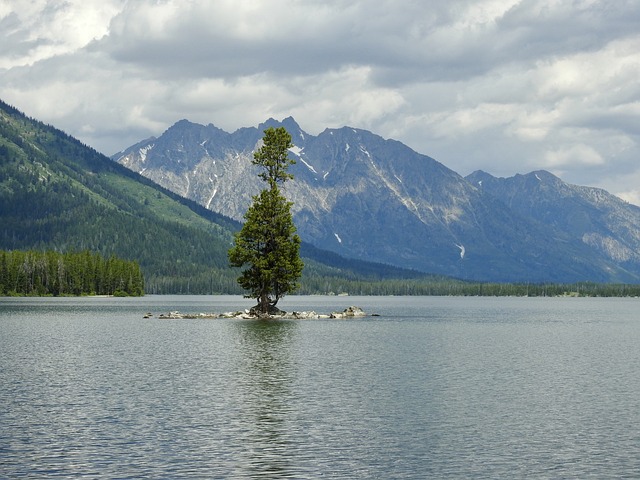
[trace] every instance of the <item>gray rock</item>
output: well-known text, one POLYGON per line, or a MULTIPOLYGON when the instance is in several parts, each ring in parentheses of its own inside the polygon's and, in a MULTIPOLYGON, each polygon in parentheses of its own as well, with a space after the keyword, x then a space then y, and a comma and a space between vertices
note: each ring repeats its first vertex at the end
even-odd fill
MULTIPOLYGON (((367 315, 362 308, 355 306, 351 306, 340 312, 334 312, 330 314, 319 314, 314 311, 304 311, 300 312, 294 311, 290 313, 274 308, 268 316, 262 318, 283 319, 292 319, 296 320, 307 319, 349 318, 364 317, 367 315)), ((177 311, 172 311, 166 314, 159 314, 158 319, 250 319, 261 318, 254 308, 249 310, 219 313, 184 314, 177 311)), ((154 315, 150 313, 146 313, 143 318, 150 318, 154 315)))

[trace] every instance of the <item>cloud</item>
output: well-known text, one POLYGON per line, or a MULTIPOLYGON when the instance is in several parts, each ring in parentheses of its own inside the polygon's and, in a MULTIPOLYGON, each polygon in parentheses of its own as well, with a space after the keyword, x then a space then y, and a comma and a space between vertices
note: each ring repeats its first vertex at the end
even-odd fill
POLYGON ((118 10, 123 1, 105 0, 35 0, 27 2, 14 0, 9 0, 0 7, 0 23, 3 39, 0 49, 0 68, 8 68, 25 65, 31 65, 38 61, 74 51, 86 45, 91 41, 107 34, 110 19, 118 10))
POLYGON ((619 173, 620 180, 632 173, 639 154, 640 110, 640 0, 451 0, 447 2, 338 0, 276 0, 267 3, 244 0, 82 0, 10 0, 0 4, 0 97, 35 117, 54 124, 109 155, 151 135, 158 135, 181 117, 231 130, 292 114, 309 134, 344 125, 366 128, 388 138, 396 138, 465 175, 480 168, 501 176, 543 168, 552 169, 570 183, 599 184, 619 173))
POLYGON ((640 205, 640 188, 635 190, 626 191, 614 193, 615 195, 629 203, 636 205, 640 205))
POLYGON ((630 203, 640 206, 640 166, 636 161, 634 165, 629 165, 629 168, 622 172, 610 172, 602 177, 595 186, 601 187, 622 199, 630 203))
POLYGON ((104 39, 100 46, 119 62, 131 63, 171 78, 181 78, 195 76, 223 78, 227 79, 254 75, 268 72, 275 76, 318 73, 353 63, 353 43, 345 41, 351 29, 351 12, 358 11, 358 6, 350 7, 340 2, 296 2, 277 0, 266 5, 250 1, 185 2, 131 2, 112 20, 110 37, 104 39))
POLYGON ((603 157, 593 148, 587 145, 579 144, 547 152, 545 156, 544 163, 544 168, 556 169, 567 166, 596 165, 602 165, 604 161, 603 157))

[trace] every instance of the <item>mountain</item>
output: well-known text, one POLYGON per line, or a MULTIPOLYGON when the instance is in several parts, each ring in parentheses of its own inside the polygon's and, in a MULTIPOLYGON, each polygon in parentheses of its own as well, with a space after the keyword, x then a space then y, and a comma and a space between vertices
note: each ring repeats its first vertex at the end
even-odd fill
MULTIPOLYGON (((53 127, 26 116, 0 100, 0 250, 54 250, 63 252, 86 250, 138 261, 144 273, 146 293, 243 293, 236 281, 239 272, 228 267, 227 252, 233 241, 233 233, 241 228, 239 222, 206 209, 200 205, 160 186, 143 176, 113 162, 108 158, 53 127)), ((355 292, 399 294, 427 291, 451 292, 455 286, 465 287, 459 282, 380 264, 348 259, 303 243, 301 251, 305 264, 301 293, 355 292)))
POLYGON ((595 256, 602 256, 633 272, 640 272, 640 207, 628 203, 602 189, 568 184, 547 171, 538 171, 506 178, 497 178, 483 171, 477 171, 465 178, 480 189, 492 195, 520 215, 532 218, 551 228, 563 232, 567 240, 574 243, 582 243, 590 248, 595 256))
POLYGON ((586 280, 602 282, 617 281, 640 282, 640 273, 581 242, 576 242, 560 228, 545 224, 516 211, 432 158, 418 153, 399 142, 385 139, 368 131, 347 127, 326 130, 315 136, 305 133, 291 117, 279 122, 272 118, 258 126, 227 133, 212 125, 202 126, 182 119, 159 137, 145 140, 111 157, 114 161, 207 208, 240 221, 254 194, 262 188, 256 169, 250 162, 267 126, 284 126, 292 136, 294 145, 290 154, 298 162, 289 169, 296 179, 285 184, 285 194, 293 203, 294 219, 303 240, 346 257, 461 278, 486 281, 567 282, 586 280))
POLYGON ((87 250, 138 261, 144 271, 148 294, 177 289, 200 280, 211 284, 214 270, 217 288, 233 285, 234 280, 226 271, 226 252, 232 240, 231 230, 237 227, 237 222, 217 214, 160 187, 143 177, 111 161, 106 157, 55 128, 29 118, 7 104, 0 102, 0 249, 76 251, 87 250))

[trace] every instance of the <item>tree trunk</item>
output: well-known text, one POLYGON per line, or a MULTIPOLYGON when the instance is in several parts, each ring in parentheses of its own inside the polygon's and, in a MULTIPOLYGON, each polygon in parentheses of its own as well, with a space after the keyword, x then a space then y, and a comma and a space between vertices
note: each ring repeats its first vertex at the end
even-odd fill
POLYGON ((270 300, 266 292, 263 292, 259 300, 259 308, 261 315, 267 316, 269 313, 270 300))

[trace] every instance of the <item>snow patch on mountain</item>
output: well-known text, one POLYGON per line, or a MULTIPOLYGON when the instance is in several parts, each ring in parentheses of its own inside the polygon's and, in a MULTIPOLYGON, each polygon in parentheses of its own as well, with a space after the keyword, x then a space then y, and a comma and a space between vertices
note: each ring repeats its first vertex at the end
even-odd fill
POLYGON ((342 239, 340 237, 337 233, 334 233, 335 236, 337 240, 340 244, 342 243, 342 239))
POLYGON ((316 174, 318 173, 313 166, 306 161, 302 158, 303 151, 304 149, 295 145, 290 148, 289 147, 289 151, 296 155, 300 160, 312 173, 316 174))
POLYGON ((206 205, 206 208, 209 209, 212 202, 219 188, 215 187, 206 205))
POLYGON ((183 196, 188 198, 188 194, 190 190, 191 186, 190 178, 189 177, 188 173, 185 173, 184 176, 186 180, 187 183, 185 192, 184 192, 183 196))
POLYGON ((303 149, 295 145, 293 145, 290 149, 289 147, 289 151, 293 153, 297 156, 300 157, 301 153, 302 153, 303 149))
POLYGON ((140 160, 142 164, 146 161, 148 152, 154 147, 154 143, 144 147, 139 150, 140 160))
POLYGON ((300 158, 300 159, 302 162, 312 173, 317 174, 317 172, 314 167, 305 161, 304 159, 300 158))
POLYGON ((466 253, 466 249, 465 249, 464 245, 460 244, 455 244, 460 250, 460 258, 463 259, 464 259, 465 253, 466 253))

